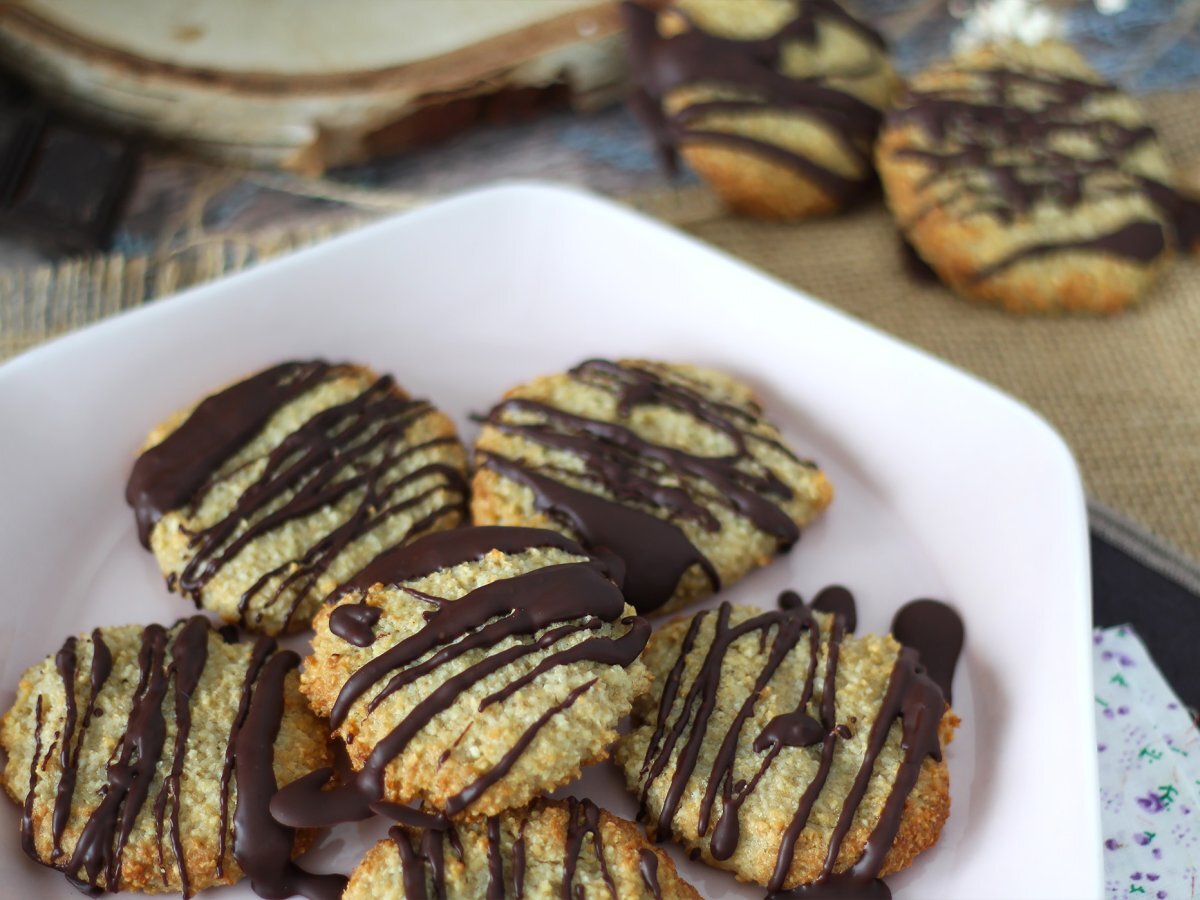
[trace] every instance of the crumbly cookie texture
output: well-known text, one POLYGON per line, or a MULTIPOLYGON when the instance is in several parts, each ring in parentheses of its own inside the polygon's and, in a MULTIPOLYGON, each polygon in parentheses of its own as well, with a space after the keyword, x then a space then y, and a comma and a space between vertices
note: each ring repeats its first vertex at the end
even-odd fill
POLYGON ((466 516, 466 459, 451 420, 424 401, 412 400, 388 378, 381 378, 364 367, 313 362, 285 364, 260 373, 165 421, 151 432, 130 482, 129 500, 152 525, 148 541, 171 588, 191 597, 200 606, 252 630, 273 634, 304 630, 324 597, 386 550, 425 532, 457 526, 466 516), (196 446, 208 436, 230 432, 231 438, 211 454, 196 446))
POLYGON ((542 527, 560 530, 590 547, 603 547, 624 559, 626 597, 642 613, 673 610, 735 581, 755 567, 765 565, 797 539, 800 528, 813 520, 832 500, 832 486, 815 463, 800 459, 785 446, 777 429, 764 419, 751 389, 724 374, 695 366, 634 360, 612 362, 592 360, 564 374, 542 377, 509 391, 487 419, 475 447, 477 468, 473 483, 472 516, 477 523, 542 527))
POLYGON ((641 88, 634 105, 667 153, 678 152, 735 211, 773 219, 791 219, 831 212, 859 198, 874 180, 871 152, 881 115, 895 93, 897 82, 880 36, 832 0, 677 0, 660 6, 625 4, 635 76, 641 88))
MULTIPOLYGON (((705 863, 732 871, 740 879, 778 890, 819 881, 840 816, 852 815, 830 874, 843 873, 857 862, 880 819, 906 756, 899 716, 877 734, 883 746, 870 769, 868 748, 893 678, 902 676, 901 647, 890 637, 834 634, 834 616, 813 612, 809 628, 792 618, 794 613, 723 604, 721 608, 670 622, 656 631, 643 657, 654 675, 654 689, 634 706, 634 729, 619 742, 616 755, 629 787, 641 799, 641 813, 651 834, 659 839, 673 837, 700 854, 705 863), (825 708, 831 643, 837 645, 832 716, 825 708), (865 787, 857 806, 847 799, 862 769, 865 787)), ((903 800, 902 816, 878 875, 899 871, 936 842, 950 809, 946 764, 917 748, 915 787, 903 800)), ((933 694, 941 716, 935 733, 926 734, 938 756, 957 722, 935 687, 933 694)))
POLYGON ((554 900, 564 896, 594 898, 662 898, 666 900, 699 900, 700 894, 680 876, 669 856, 649 843, 635 824, 616 817, 589 802, 572 799, 564 800, 539 799, 527 808, 472 822, 456 823, 447 832, 417 831, 397 827, 365 856, 352 875, 344 900, 441 896, 454 900, 493 896, 519 896, 533 900, 554 900))
POLYGON ((905 237, 942 280, 963 296, 1019 312, 1118 311, 1138 299, 1157 279, 1175 251, 1176 237, 1171 208, 1185 203, 1170 186, 1170 171, 1155 135, 1132 99, 1101 79, 1072 48, 1057 41, 1034 46, 1007 44, 977 48, 915 76, 882 127, 876 158, 889 205, 905 237))
POLYGON ((399 804, 417 800, 442 813, 475 817, 529 804, 533 798, 577 778, 583 766, 607 758, 620 719, 629 713, 634 698, 649 689, 649 674, 638 659, 650 629, 623 600, 606 567, 558 533, 531 529, 467 528, 431 535, 391 555, 391 571, 367 589, 352 590, 316 615, 312 654, 306 661, 301 685, 316 712, 329 717, 358 775, 358 790, 399 804), (364 635, 357 622, 372 622, 364 635))
MULTIPOLYGON (((22 836, 27 854, 79 881, 107 891, 190 892, 239 881, 254 824, 267 810, 252 809, 254 791, 242 783, 230 747, 241 746, 241 755, 264 754, 254 777, 284 785, 328 762, 325 727, 309 709, 298 688, 297 657, 263 637, 260 645, 229 643, 199 616, 170 628, 129 626, 103 628, 67 641, 57 654, 27 670, 18 685, 16 701, 0 722, 0 744, 8 758, 2 774, 6 792, 23 810, 22 836), (237 739, 278 714, 278 736, 252 750, 237 739), (234 816, 246 816, 242 835, 235 838, 234 816)), ((303 835, 291 846, 295 856, 311 841, 303 835)), ((288 860, 276 860, 282 872, 288 860)))

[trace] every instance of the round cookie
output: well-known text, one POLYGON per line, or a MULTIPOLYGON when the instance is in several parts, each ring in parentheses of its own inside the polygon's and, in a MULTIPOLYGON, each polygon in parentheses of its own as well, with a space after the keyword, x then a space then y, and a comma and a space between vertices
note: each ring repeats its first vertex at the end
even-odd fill
POLYGON ((631 360, 615 362, 591 359, 565 374, 543 377, 509 391, 488 416, 477 442, 472 514, 478 524, 530 525, 561 530, 590 548, 607 548, 625 563, 625 597, 642 613, 672 610, 741 578, 753 567, 763 565, 798 540, 800 527, 811 521, 832 499, 831 485, 815 464, 797 458, 784 444, 777 429, 764 420, 750 390, 722 373, 692 366, 631 360))
POLYGON ((699 900, 700 894, 680 877, 669 855, 650 845, 635 824, 616 817, 587 800, 538 800, 527 808, 480 820, 453 824, 445 831, 396 827, 367 854, 352 874, 344 899, 355 900, 442 897, 452 900, 470 900, 481 897, 522 897, 528 900, 549 900, 566 896, 585 898, 646 898, 650 900, 699 900))
POLYGON ((1144 120, 1134 101, 1096 75, 1072 48, 1056 41, 1032 47, 1010 43, 975 49, 915 76, 884 124, 877 148, 877 162, 889 204, 905 237, 942 280, 963 296, 1024 313, 1069 310, 1116 312, 1137 299, 1158 278, 1181 240, 1193 205, 1170 188, 1170 172, 1154 132, 1144 120))
POLYGON ((656 839, 676 838, 710 864, 777 891, 814 883, 858 897, 879 876, 900 870, 936 841, 949 811, 948 774, 940 752, 957 722, 938 687, 918 666, 917 653, 888 637, 850 636, 847 616, 816 611, 795 601, 773 611, 728 604, 664 626, 654 634, 643 658, 654 674, 654 690, 635 705, 633 730, 618 744, 616 757, 630 788, 640 797, 640 815, 656 839))
POLYGON ((729 206, 742 213, 774 219, 792 219, 830 212, 857 200, 875 184, 871 153, 882 114, 895 92, 896 82, 881 36, 831 0, 679 0, 654 6, 628 2, 623 5, 636 88, 631 101, 635 112, 651 131, 662 154, 673 169, 676 152, 707 181, 729 206))
POLYGON ((399 805, 418 800, 439 813, 477 817, 520 806, 578 776, 582 767, 607 757, 619 720, 629 713, 634 698, 649 688, 649 674, 637 659, 649 636, 650 626, 626 604, 606 565, 557 532, 534 529, 466 528, 431 534, 378 560, 313 620, 316 633, 300 684, 316 712, 329 717, 335 735, 344 741, 353 772, 335 791, 321 791, 329 771, 282 793, 272 808, 285 822, 311 824, 365 817, 379 800, 399 805))
POLYGON ((56 655, 27 670, 18 685, 16 702, 0 722, 0 744, 8 757, 3 773, 5 790, 22 808, 21 839, 27 855, 92 890, 190 893, 249 877, 262 891, 300 891, 311 897, 337 897, 345 880, 307 874, 288 861, 309 843, 271 819, 267 805, 278 784, 287 784, 327 761, 326 731, 298 692, 298 656, 263 636, 256 644, 231 643, 199 614, 168 629, 158 625, 101 628, 65 642, 56 655))
POLYGON ((153 550, 169 586, 228 620, 271 635, 305 629, 324 597, 383 552, 427 531, 456 526, 466 517, 465 455, 450 419, 423 400, 412 400, 388 377, 379 377, 363 367, 315 361, 284 363, 249 377, 155 427, 134 467, 125 495, 135 510, 142 544, 153 550))

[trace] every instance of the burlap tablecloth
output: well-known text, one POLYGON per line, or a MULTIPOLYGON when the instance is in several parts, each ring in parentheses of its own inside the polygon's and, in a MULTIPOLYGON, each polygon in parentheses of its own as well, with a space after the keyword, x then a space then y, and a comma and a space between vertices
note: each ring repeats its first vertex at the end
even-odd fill
MULTIPOLYGON (((892 220, 879 202, 842 216, 792 226, 755 222, 727 215, 701 187, 629 197, 630 204, 671 223, 869 322, 986 379, 1030 404, 1060 431, 1076 453, 1091 497, 1129 515, 1195 559, 1200 555, 1200 258, 1178 263, 1140 306, 1118 317, 1023 318, 966 303, 939 286, 914 280, 903 264, 892 220)), ((365 218, 351 202, 338 214, 301 229, 212 236, 201 233, 156 253, 137 256, 111 255, 0 275, 0 360, 74 328, 352 226, 365 218)), ((1200 165, 1200 90, 1146 97, 1145 102, 1185 180, 1196 184, 1200 165)), ((376 198, 371 207, 402 208, 412 200, 398 197, 391 205, 376 198)), ((803 335, 796 335, 797 353, 803 353, 803 335)))

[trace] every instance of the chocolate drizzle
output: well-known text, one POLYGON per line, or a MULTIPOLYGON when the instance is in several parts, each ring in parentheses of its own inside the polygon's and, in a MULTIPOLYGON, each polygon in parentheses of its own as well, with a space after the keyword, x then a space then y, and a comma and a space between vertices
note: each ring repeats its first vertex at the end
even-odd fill
MULTIPOLYGON (((444 861, 446 843, 457 849, 458 859, 462 859, 462 840, 457 829, 472 826, 452 823, 442 829, 392 827, 388 833, 400 856, 404 896, 413 900, 425 900, 431 896, 444 899, 449 894, 444 861)), ((522 811, 506 813, 508 827, 500 816, 489 816, 482 822, 488 869, 487 900, 501 900, 508 895, 505 885, 511 885, 511 895, 519 900, 525 895, 526 835, 532 816, 545 815, 550 805, 565 802, 543 800, 522 811), (505 830, 516 835, 505 852, 505 830), (509 875, 506 879, 506 861, 509 875)), ((601 818, 604 812, 590 800, 570 797, 565 800, 566 821, 561 890, 562 900, 577 900, 585 895, 582 886, 575 884, 576 874, 586 846, 590 845, 592 856, 610 896, 616 900, 620 896, 605 857, 601 818)), ((639 855, 642 878, 656 898, 662 897, 657 878, 658 859, 652 851, 643 849, 639 855)))
POLYGON ((964 643, 965 631, 962 619, 947 605, 933 599, 918 599, 910 602, 895 613, 890 631, 898 642, 918 652, 921 664, 930 678, 939 686, 948 703, 952 701, 952 684, 954 671, 964 643))
MULTIPOLYGON (((771 37, 746 40, 719 37, 694 27, 668 38, 659 35, 657 10, 635 2, 622 3, 622 14, 626 25, 632 66, 639 86, 629 100, 633 111, 651 133, 663 162, 672 173, 677 168, 677 148, 686 144, 722 145, 746 151, 796 170, 841 205, 858 197, 873 183, 872 148, 881 119, 881 111, 830 82, 837 74, 792 78, 781 73, 781 59, 785 46, 799 44, 814 47, 818 39, 818 21, 831 21, 851 30, 867 43, 883 49, 882 37, 831 0, 797 0, 794 18, 771 37), (787 148, 748 136, 704 127, 704 120, 709 114, 753 113, 769 108, 815 120, 853 162, 860 175, 848 176, 787 148), (692 104, 671 115, 664 108, 664 100, 675 89, 702 84, 737 93, 738 99, 726 98, 692 104)), ((672 14, 687 19, 681 10, 671 9, 672 14)))
POLYGON ((701 456, 643 439, 626 424, 586 418, 531 399, 513 398, 500 403, 487 415, 486 426, 549 450, 570 454, 582 463, 582 471, 567 470, 551 464, 538 465, 482 449, 479 465, 532 490, 536 507, 579 536, 588 549, 608 548, 626 564, 624 591, 630 603, 642 613, 653 611, 670 599, 686 571, 698 565, 714 591, 721 586, 716 569, 677 523, 686 522, 711 534, 721 527, 710 506, 725 507, 776 539, 781 550, 789 549, 799 537, 799 528, 779 504, 792 498, 792 490, 750 452, 752 443, 766 444, 795 461, 795 457, 779 442, 752 430, 760 421, 758 408, 737 406, 707 398, 681 380, 670 380, 648 367, 590 359, 570 371, 573 379, 616 396, 618 416, 626 420, 638 406, 663 406, 693 418, 727 438, 732 452, 721 456, 701 456))
MULTIPOLYGON (((239 614, 246 623, 251 602, 277 581, 261 604, 264 609, 287 601, 283 629, 320 578, 351 543, 398 516, 446 493, 447 499, 411 526, 400 542, 432 526, 440 517, 464 514, 466 487, 462 474, 454 466, 432 462, 396 478, 392 470, 417 453, 458 443, 455 437, 441 437, 414 444, 406 437, 415 424, 434 411, 428 402, 401 397, 391 377, 381 377, 353 399, 314 414, 261 459, 264 469, 223 518, 188 536, 192 556, 170 586, 198 603, 209 580, 256 540, 290 522, 306 518, 353 496, 358 500, 348 518, 299 555, 262 574, 240 597, 239 614)), ((343 374, 345 367, 316 361, 283 363, 206 399, 176 431, 138 458, 125 493, 137 516, 140 536, 146 546, 155 523, 168 511, 182 508, 197 509, 209 491, 236 473, 222 471, 283 406, 326 380, 343 374)))
MULTIPOLYGON (((838 722, 836 689, 841 645, 855 618, 853 598, 843 587, 827 588, 808 606, 790 591, 780 596, 780 610, 765 611, 733 625, 730 603, 694 617, 682 641, 676 662, 665 679, 654 730, 642 761, 640 819, 647 816, 649 793, 655 781, 673 763, 675 767, 658 815, 648 826, 660 840, 668 836, 697 765, 715 705, 722 667, 736 641, 757 632, 766 659, 716 751, 699 809, 697 834, 710 835, 708 851, 716 861, 731 858, 740 842, 739 810, 784 750, 810 747, 818 762, 816 774, 798 799, 790 821, 781 837, 775 868, 768 886, 774 897, 786 886, 797 844, 829 776, 839 740, 850 739, 854 723, 838 722), (753 717, 756 704, 789 654, 806 641, 808 662, 796 707, 771 719, 753 740, 753 752, 763 754, 756 771, 747 779, 736 779, 734 766, 739 736, 753 717), (684 693, 683 673, 705 623, 712 621, 713 632, 702 663, 684 693), (814 610, 830 614, 824 626, 813 614, 814 610)), ((899 653, 869 736, 862 764, 842 805, 821 872, 813 884, 797 888, 787 896, 808 897, 888 896, 886 886, 876 880, 900 825, 901 813, 927 755, 940 760, 939 725, 946 703, 941 690, 917 664, 917 651, 905 647, 899 653), (903 761, 880 814, 857 861, 844 872, 833 871, 844 840, 873 776, 876 762, 896 719, 901 720, 903 761)))
POLYGON ((1056 240, 1025 245, 979 268, 969 280, 980 282, 1025 261, 1067 251, 1097 253, 1149 264, 1175 243, 1188 247, 1200 243, 1200 204, 1152 177, 1124 170, 1128 160, 1156 137, 1152 127, 1125 125, 1113 118, 1097 118, 1091 100, 1118 91, 1112 84, 1060 75, 1047 70, 1019 70, 1011 68, 973 68, 961 73, 973 86, 922 91, 911 89, 888 118, 888 127, 918 126, 929 145, 900 148, 893 155, 923 163, 930 171, 915 187, 929 196, 927 203, 901 227, 908 232, 935 209, 952 209, 957 219, 986 214, 1007 225, 1023 221, 1036 206, 1050 203, 1070 210, 1087 201, 1142 194, 1175 226, 1173 235, 1156 219, 1134 219, 1096 237, 1074 240, 1056 240), (1073 135, 1096 142, 1104 151, 1101 155, 1071 153, 1062 140, 1073 135))
MULTIPOLYGON (((396 691, 474 649, 491 648, 512 636, 531 639, 490 655, 434 687, 375 745, 359 771, 331 790, 322 789, 333 772, 322 769, 278 792, 270 807, 279 820, 297 826, 315 826, 365 818, 384 796, 385 769, 433 719, 453 706, 464 691, 513 662, 551 648, 572 635, 619 621, 629 629, 619 638, 592 637, 546 657, 528 673, 480 702, 479 711, 502 701, 549 669, 586 660, 610 666, 628 666, 638 657, 650 634, 649 624, 637 617, 623 618, 625 601, 601 559, 553 565, 486 584, 451 602, 407 588, 406 583, 454 565, 480 559, 494 549, 510 554, 541 547, 555 547, 586 557, 582 548, 558 533, 537 529, 478 527, 431 534, 386 556, 387 571, 376 565, 370 581, 400 587, 432 605, 424 626, 367 662, 347 679, 334 703, 330 716, 333 729, 343 724, 351 708, 379 684, 384 685, 367 703, 365 714, 370 716, 396 691)), ((547 723, 572 705, 596 683, 595 677, 579 685, 535 720, 493 767, 445 803, 445 814, 460 814, 509 771, 547 723)), ((362 603, 347 603, 338 609, 355 608, 362 603)))
MULTIPOLYGON (((90 725, 100 711, 97 702, 113 671, 113 657, 98 628, 90 638, 91 659, 87 704, 80 719, 76 695, 84 696, 77 683, 79 639, 69 637, 55 656, 55 666, 64 684, 65 706, 59 754, 60 774, 53 805, 51 863, 85 892, 96 894, 122 887, 122 862, 133 828, 146 806, 157 770, 166 773, 151 808, 160 877, 167 883, 170 876, 168 857, 177 868, 184 896, 191 896, 193 884, 185 862, 180 824, 181 791, 193 718, 192 699, 207 666, 211 627, 208 618, 197 615, 183 622, 173 632, 154 624, 144 629, 137 659, 139 672, 125 729, 111 756, 97 805, 84 823, 69 859, 63 859, 62 838, 71 816, 81 751, 90 725), (173 712, 177 731, 168 749, 166 711, 173 712)), ((292 831, 270 821, 266 804, 275 787, 273 771, 274 741, 283 707, 283 675, 300 661, 291 651, 276 652, 274 642, 264 638, 255 648, 226 754, 227 768, 237 759, 237 810, 234 815, 234 855, 261 897, 289 897, 296 891, 322 900, 339 896, 345 880, 326 881, 324 876, 308 876, 291 863, 292 831)), ((35 758, 22 823, 23 847, 30 857, 42 863, 33 841, 32 816, 45 718, 43 699, 39 694, 35 717, 35 758)), ((228 770, 221 784, 221 850, 216 861, 218 878, 222 875, 230 789, 228 770)))

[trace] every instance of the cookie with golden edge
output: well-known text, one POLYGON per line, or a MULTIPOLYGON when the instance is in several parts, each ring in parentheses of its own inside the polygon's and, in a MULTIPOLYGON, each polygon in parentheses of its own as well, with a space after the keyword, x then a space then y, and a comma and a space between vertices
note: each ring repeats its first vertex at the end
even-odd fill
POLYGON ((593 548, 606 548, 623 560, 625 597, 642 613, 672 610, 734 582, 756 566, 765 565, 797 540, 801 527, 812 521, 832 500, 832 487, 816 464, 800 458, 787 447, 777 429, 766 420, 751 390, 726 374, 696 366, 636 360, 590 360, 565 373, 538 378, 509 392, 487 417, 475 447, 477 469, 473 481, 472 516, 477 523, 556 528, 593 548))
POLYGON ((775 891, 818 882, 857 881, 859 890, 872 879, 904 868, 937 840, 950 806, 948 774, 940 753, 957 723, 937 686, 917 668, 916 654, 888 637, 850 635, 844 618, 799 605, 770 611, 727 603, 687 619, 677 619, 656 630, 643 657, 654 676, 654 690, 635 704, 633 730, 619 742, 615 757, 640 804, 640 814, 653 838, 678 840, 710 864, 775 891))
POLYGON ((942 280, 961 295, 1018 312, 1088 311, 1115 312, 1136 301, 1159 278, 1178 245, 1173 210, 1189 203, 1170 187, 1171 172, 1156 137, 1133 100, 1098 76, 1072 47, 1058 41, 1038 45, 1000 44, 971 50, 916 75, 884 123, 877 149, 877 163, 889 205, 905 237, 942 280))
POLYGON ((392 380, 360 366, 313 361, 283 363, 254 375, 169 418, 152 431, 136 463, 127 488, 127 499, 135 510, 143 544, 153 551, 170 587, 231 622, 272 635, 305 629, 324 597, 383 552, 428 531, 454 527, 466 518, 465 454, 450 419, 426 401, 412 399, 392 380))
POLYGON ((882 113, 898 86, 881 36, 832 0, 676 0, 663 4, 624 3, 635 82, 634 109, 649 128, 669 161, 677 153, 736 211, 772 219, 792 219, 832 212, 858 199, 874 185, 872 149, 882 113))
POLYGON ((352 874, 344 900, 444 897, 454 900, 492 896, 535 898, 583 897, 592 898, 644 898, 654 900, 699 900, 700 894, 680 876, 670 856, 649 844, 636 824, 616 817, 587 800, 538 800, 529 807, 485 819, 453 824, 446 831, 418 830, 398 826, 366 855, 352 874))
MULTIPOLYGON (((302 691, 345 743, 354 775, 332 799, 403 804, 418 801, 437 814, 478 817, 521 806, 579 776, 582 767, 607 757, 620 719, 629 713, 634 699, 649 688, 649 674, 638 658, 651 629, 623 599, 610 566, 558 533, 538 529, 481 527, 434 533, 386 555, 360 576, 334 604, 323 607, 314 620, 315 635, 302 677, 302 691)), ((317 808, 332 796, 326 791, 310 798, 317 808)))
POLYGON ((168 628, 156 625, 105 627, 66 641, 57 653, 23 673, 15 701, 0 722, 0 743, 7 757, 2 776, 6 792, 22 809, 21 838, 26 854, 91 890, 190 893, 250 877, 263 887, 305 883, 311 895, 337 896, 337 880, 307 875, 287 861, 311 843, 308 834, 297 837, 270 819, 267 805, 274 790, 327 763, 327 730, 309 709, 298 688, 298 657, 263 636, 256 644, 231 643, 200 615, 168 628))

